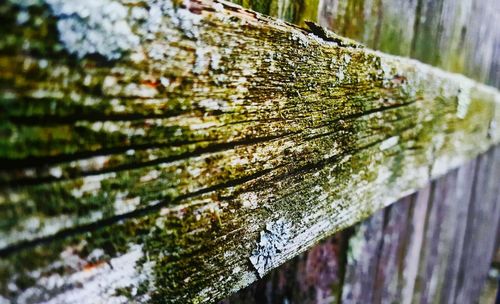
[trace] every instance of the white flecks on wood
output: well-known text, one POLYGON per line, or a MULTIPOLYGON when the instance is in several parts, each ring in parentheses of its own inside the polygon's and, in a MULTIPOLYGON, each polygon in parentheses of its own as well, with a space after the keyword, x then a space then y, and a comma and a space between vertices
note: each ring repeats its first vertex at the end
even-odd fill
POLYGON ((380 150, 386 150, 391 148, 397 145, 397 144, 399 140, 399 136, 393 136, 383 141, 380 146, 380 150))
POLYGON ((458 101, 457 109, 457 117, 461 118, 462 119, 466 117, 469 106, 471 102, 470 91, 472 87, 472 85, 465 83, 464 87, 459 88, 459 92, 457 96, 457 103, 458 101))
POLYGON ((23 292, 17 299, 17 303, 36 303, 41 302, 50 304, 63 303, 76 303, 80 302, 93 303, 128 303, 130 299, 125 296, 117 294, 116 291, 121 288, 127 288, 138 302, 148 300, 148 295, 137 296, 137 289, 141 284, 145 284, 152 279, 152 262, 148 262, 141 264, 140 269, 137 265, 138 260, 145 256, 140 245, 131 245, 128 252, 107 262, 96 262, 91 265, 88 261, 94 259, 100 255, 99 251, 93 251, 85 260, 75 255, 69 249, 61 255, 61 261, 55 263, 61 263, 67 267, 78 270, 69 276, 64 277, 56 273, 48 277, 40 276, 37 280, 36 284, 23 292), (55 296, 49 299, 45 298, 47 289, 53 291, 55 296))
MULTIPOLYGON (((121 56, 131 50, 132 62, 148 62, 137 67, 117 57, 116 65, 126 65, 125 72, 104 69, 82 81, 88 86, 94 82, 103 89, 104 96, 83 97, 81 92, 50 90, 41 86, 25 94, 30 98, 53 98, 88 106, 104 106, 110 114, 124 114, 130 104, 140 103, 134 110, 147 108, 151 115, 163 114, 169 118, 145 118, 138 124, 120 120, 88 121, 81 119, 74 125, 90 131, 93 135, 118 136, 132 142, 139 136, 138 147, 117 144, 127 152, 76 161, 66 168, 51 164, 46 174, 58 181, 45 184, 48 193, 56 183, 64 183, 66 193, 73 194, 73 203, 88 202, 102 194, 97 190, 111 184, 119 189, 105 190, 110 203, 92 207, 105 209, 109 218, 127 212, 127 223, 159 217, 139 228, 148 240, 155 229, 170 229, 173 219, 186 230, 172 232, 178 234, 180 255, 193 249, 192 243, 183 244, 188 234, 200 247, 200 259, 215 258, 206 263, 218 273, 203 272, 203 280, 184 275, 178 264, 168 269, 203 301, 210 301, 227 292, 227 281, 243 287, 332 232, 355 222, 423 185, 438 174, 481 152, 499 139, 478 136, 478 143, 463 142, 473 136, 453 130, 444 140, 429 140, 426 135, 446 134, 437 120, 442 119, 445 127, 461 123, 460 128, 489 109, 499 92, 453 74, 449 74, 414 61, 358 48, 340 47, 282 23, 247 14, 243 17, 229 10, 204 11, 199 16, 184 8, 175 10, 170 1, 141 1, 147 9, 130 10, 131 30, 141 38, 141 47, 102 52, 102 56, 121 56), (177 84, 193 83, 196 94, 187 96, 179 108, 182 114, 170 111, 170 105, 184 98, 177 84), (195 239, 197 233, 210 229, 210 224, 220 227, 209 232, 225 246, 214 249, 203 239, 195 239), (410 115, 422 137, 395 127, 403 115, 410 115), (126 160, 133 156, 145 161, 144 167, 129 170, 126 160), (453 105, 471 104, 463 120, 458 119, 453 105), (443 97, 443 106, 453 108, 450 113, 440 114, 428 113, 441 105, 435 101, 443 97), (143 75, 155 69, 159 71, 151 84, 140 83, 143 75), (159 211, 138 215, 142 208, 158 204, 160 200, 164 203, 159 211), (165 138, 177 137, 189 143, 184 146, 171 146, 165 138), (466 84, 474 86, 470 94, 457 98, 457 91, 466 84), (117 173, 103 174, 95 169, 114 170, 108 164, 115 162, 121 166, 117 173), (347 105, 359 101, 371 108, 351 113, 355 108, 347 105), (213 143, 235 145, 222 151, 211 151, 213 143), (58 180, 75 172, 87 174, 68 181, 58 180), (183 44, 186 57, 176 57, 177 44, 183 44), (253 143, 272 132, 278 135, 276 139, 253 143), (195 147, 210 150, 201 156, 191 154, 195 147), (163 132, 156 138, 151 134, 162 128, 170 128, 166 136, 163 132), (351 83, 366 82, 360 86, 341 86, 339 80, 351 83), (141 143, 168 147, 142 149, 141 143), (194 196, 179 202, 167 200, 187 195, 194 196), (267 38, 263 33, 275 31, 277 37, 267 38), (240 229, 246 233, 239 240, 234 237, 240 229), (162 158, 161 164, 151 165, 146 162, 162 158), (266 74, 269 63, 273 64, 273 75, 266 74), (230 46, 214 51, 222 41, 230 46), (199 60, 199 75, 191 77, 199 60), (263 178, 254 178, 246 173, 261 173, 263 178), (436 129, 421 127, 430 122, 436 125, 436 129), (236 18, 235 24, 216 22, 236 18), (245 126, 241 129, 225 128, 233 124, 245 126), (294 109, 303 112, 293 116, 287 111, 294 109), (304 123, 309 116, 320 121, 308 123, 304 123), (250 25, 243 32, 239 26, 244 22, 250 25), (405 159, 400 163, 390 152, 405 159), (317 117, 313 111, 316 107, 322 110, 317 117), (283 39, 276 45, 274 39, 281 35, 283 39), (114 75, 99 79, 99 73, 114 75), (406 149, 406 145, 417 149, 417 153, 406 149), (286 220, 276 221, 279 212, 286 220), (350 123, 355 124, 354 128, 342 129, 350 123), (473 109, 477 98, 480 110, 473 109), (170 162, 171 155, 182 159, 170 162), (398 110, 381 107, 396 105, 398 110), (149 190, 146 196, 137 188, 149 190), (417 99, 411 106, 403 103, 417 99), (260 51, 272 47, 272 53, 260 51), (378 127, 387 127, 389 131, 380 131, 378 127), (318 78, 308 77, 318 71, 318 78), (223 75, 214 75, 221 71, 229 71, 223 75), (206 190, 208 195, 195 196, 206 190), (378 85, 383 78, 384 89, 378 85), (263 232, 262 222, 268 222, 263 232)), ((43 220, 50 224, 52 219, 62 224, 49 231, 41 229, 41 222, 27 218, 13 225, 6 246, 95 222, 88 211, 76 209, 68 220, 49 214, 43 220)), ((0 196, 1 203, 25 203, 29 195, 9 188, 8 194, 0 196)), ((51 72, 65 76, 65 82, 72 67, 55 68, 51 72)), ((166 249, 154 260, 173 266, 165 261, 166 249)), ((181 296, 179 291, 174 297, 192 301, 192 294, 181 296)), ((38 65, 48 69, 53 64, 41 61, 38 65)), ((162 246, 171 238, 155 240, 162 246)), ((493 124, 485 120, 479 129, 484 131, 484 126, 493 124)), ((12 98, 23 93, 16 87, 12 98)), ((95 259, 99 252, 92 251, 91 259, 95 259)), ((163 278, 157 286, 169 283, 163 278)), ((115 260, 125 256, 118 252, 115 260)))
POLYGON ((138 46, 140 40, 138 36, 134 34, 127 20, 129 14, 128 9, 124 5, 117 1, 105 0, 72 1, 60 0, 47 0, 58 20, 57 26, 59 31, 61 41, 70 52, 75 54, 81 58, 88 54, 99 54, 109 59, 118 59, 124 51, 128 51, 138 46))
POLYGON ((252 255, 250 256, 250 260, 261 278, 268 270, 272 269, 278 259, 279 254, 283 252, 292 234, 291 230, 291 224, 286 222, 284 219, 280 219, 274 222, 267 223, 265 230, 261 231, 259 241, 256 248, 252 251, 252 255))

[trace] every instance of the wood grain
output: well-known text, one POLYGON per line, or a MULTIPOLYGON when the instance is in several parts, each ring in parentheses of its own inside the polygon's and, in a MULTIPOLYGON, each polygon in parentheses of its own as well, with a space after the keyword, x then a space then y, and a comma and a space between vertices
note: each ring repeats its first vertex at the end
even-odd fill
POLYGON ((496 147, 478 158, 434 181, 428 187, 398 201, 347 231, 340 232, 298 257, 273 270, 269 275, 227 299, 224 303, 239 303, 243 298, 247 304, 286 302, 301 303, 307 298, 307 303, 339 303, 338 299, 311 298, 307 290, 294 288, 307 277, 316 277, 326 270, 328 265, 336 264, 336 269, 346 269, 337 273, 336 279, 332 281, 326 280, 320 284, 313 280, 309 284, 337 290, 340 282, 342 303, 461 303, 465 301, 472 303, 494 303, 498 285, 498 278, 493 269, 499 269, 492 254, 498 247, 496 230, 499 216, 493 212, 498 206, 498 196, 490 196, 489 181, 498 183, 500 179, 497 158, 500 147, 496 147), (303 276, 287 276, 280 282, 279 287, 271 283, 278 273, 300 273, 300 262, 303 256, 325 266, 303 276), (326 249, 331 242, 335 242, 342 237, 346 245, 338 247, 337 255, 319 257, 313 253, 326 249), (293 294, 277 297, 281 290, 296 290, 293 294), (274 300, 261 301, 264 294, 274 300))
POLYGON ((500 95, 498 91, 459 75, 447 73, 413 60, 378 53, 332 33, 318 36, 317 31, 296 27, 225 2, 197 1, 135 1, 69 2, 58 0, 28 2, 8 1, 0 4, 2 26, 0 30, 0 207, 0 294, 6 299, 21 302, 55 302, 65 299, 86 299, 90 302, 126 301, 207 302, 222 298, 252 282, 321 239, 368 216, 500 142, 500 95))

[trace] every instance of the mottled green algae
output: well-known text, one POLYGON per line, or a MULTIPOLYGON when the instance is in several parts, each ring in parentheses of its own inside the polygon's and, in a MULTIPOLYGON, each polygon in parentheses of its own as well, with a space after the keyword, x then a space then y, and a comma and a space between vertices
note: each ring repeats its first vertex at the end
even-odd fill
MULTIPOLYGON (((7 143, 6 153, 15 151, 16 157, 23 157, 17 151, 21 150, 33 157, 39 153, 47 157, 57 154, 65 155, 83 151, 92 156, 92 150, 97 150, 95 159, 89 165, 85 161, 65 163, 53 158, 57 163, 50 168, 42 168, 37 172, 41 178, 31 178, 28 170, 18 172, 27 176, 21 181, 9 181, 10 175, 5 177, 10 184, 16 184, 16 188, 6 190, 5 212, 10 212, 9 220, 13 225, 32 213, 39 217, 66 214, 78 216, 73 220, 81 223, 111 215, 115 213, 114 201, 139 200, 142 205, 168 200, 173 195, 184 194, 200 189, 195 184, 206 187, 254 174, 259 170, 257 165, 272 168, 268 156, 256 162, 248 162, 247 157, 238 160, 242 154, 252 156, 255 151, 266 145, 266 141, 274 138, 282 143, 287 142, 286 138, 298 132, 315 134, 319 130, 333 128, 326 125, 330 120, 369 110, 368 104, 350 109, 347 102, 341 112, 325 105, 308 102, 308 107, 321 109, 314 116, 304 117, 299 109, 273 111, 274 104, 256 105, 262 103, 259 96, 255 96, 246 104, 239 105, 243 113, 229 111, 236 106, 222 99, 224 110, 216 112, 210 109, 191 111, 188 115, 167 119, 164 123, 172 122, 172 131, 166 132, 161 120, 155 124, 152 136, 116 134, 123 129, 122 121, 109 121, 110 126, 116 124, 116 130, 105 127, 96 131, 85 129, 85 124, 102 124, 99 120, 89 123, 85 115, 73 125, 69 124, 71 116, 49 127, 65 137, 64 141, 58 142, 43 124, 39 131, 40 120, 22 127, 37 132, 24 136, 18 131, 17 135, 21 140, 7 143), (204 173, 212 182, 200 177, 207 169, 199 168, 192 159, 182 160, 187 156, 227 149, 237 145, 233 153, 225 152, 217 155, 198 158, 201 166, 207 163, 216 170, 211 174, 204 173), (215 123, 215 127, 190 130, 195 122, 215 123), (35 139, 55 152, 47 152, 33 144, 35 139), (18 149, 17 144, 36 146, 36 149, 18 149), (230 167, 225 166, 231 154, 236 164, 230 167), (37 207, 31 209, 19 207, 25 202, 37 207), (171 163, 175 163, 164 168, 154 164, 171 163), (99 149, 102 141, 109 149, 99 149), (200 134, 201 138, 193 138, 190 133, 200 134), (76 200, 75 204, 68 206, 67 201, 76 200), (187 124, 185 128, 178 127, 178 123, 187 124), (50 135, 51 140, 38 135, 50 135), (152 142, 149 136, 159 139, 152 142), (114 151, 122 153, 105 155, 114 151), (263 134, 254 137, 247 134, 263 134), (92 214, 91 211, 98 211, 103 213, 92 214), (304 125, 312 130, 304 130, 304 125), (97 177, 78 177, 89 175, 97 177), (141 161, 148 157, 150 161, 141 161), (190 174, 194 180, 188 180, 190 174), (106 189, 103 193, 97 189, 106 189), (263 123, 270 118, 274 120, 263 123), (245 122, 238 123, 239 118, 245 122), (134 139, 141 140, 137 144, 134 139), (188 192, 180 188, 185 187, 188 192)), ((307 96, 305 92, 310 88, 318 86, 325 72, 321 65, 336 66, 328 62, 314 64, 319 65, 317 74, 311 74, 312 81, 296 82, 293 88, 288 89, 294 96, 296 91, 302 91, 299 101, 307 96)), ((289 58, 281 58, 272 63, 280 70, 291 69, 289 58)), ((136 120, 137 130, 148 133, 148 118, 136 120)), ((333 88, 338 82, 337 76, 332 80, 326 79, 326 87, 333 88)), ((247 90, 252 94, 259 89, 259 84, 251 84, 247 90)), ((305 47, 297 50, 295 57, 307 56, 305 47)), ((283 102, 284 107, 295 104, 295 97, 283 102)), ((225 96, 219 90, 219 96, 210 94, 211 100, 225 96)), ((344 56, 340 56, 340 68, 346 65, 344 56)), ((303 135, 293 135, 292 142, 298 140, 303 135)), ((113 104, 111 100, 105 99, 99 103, 113 104)), ((265 73, 265 67, 256 69, 258 73, 265 73)), ((233 91, 230 87, 224 92, 230 96, 233 91)), ((284 73, 282 82, 288 82, 288 76, 284 73)), ((94 109, 94 102, 84 107, 94 109)), ((345 68, 341 73, 349 73, 349 68, 345 68)), ((196 103, 190 103, 190 108, 196 107, 196 103)), ((20 119, 19 115, 13 116, 13 120, 20 119)), ((170 111, 168 115, 176 115, 175 111, 170 111)), ((275 97, 287 94, 286 90, 275 97)), ((28 114, 23 115, 28 119, 33 118, 28 114)), ((370 77, 377 77, 373 70, 370 77)), ((283 40, 287 41, 289 37, 284 35, 283 40)), ((76 78, 77 84, 83 76, 76 78)), ((272 96, 266 90, 268 98, 272 96)), ((330 92, 336 95, 342 92, 330 92)), ((357 103, 364 99, 364 94, 357 103)))
MULTIPOLYGON (((218 299, 258 278, 249 258, 266 224, 281 218, 290 224, 293 235, 281 253, 272 259, 272 268, 302 251, 326 235, 360 220, 406 193, 421 186, 437 174, 486 149, 500 139, 497 132, 487 138, 498 92, 454 75, 447 74, 415 62, 357 48, 343 47, 303 30, 239 9, 202 1, 192 11, 169 10, 161 17, 167 34, 143 39, 141 47, 124 54, 123 58, 107 63, 92 54, 78 61, 73 54, 55 57, 50 52, 27 55, 20 44, 0 53, 0 63, 12 73, 0 74, 2 108, 8 109, 0 121, 1 127, 12 133, 8 140, 2 140, 0 152, 7 165, 1 169, 0 210, 2 240, 1 295, 10 299, 26 296, 29 288, 35 300, 84 292, 88 281, 71 281, 86 271, 103 271, 95 276, 103 290, 117 287, 111 295, 103 292, 95 295, 95 301, 106 301, 120 295, 141 301, 166 302, 206 302, 218 299), (115 287, 105 280, 121 268, 107 266, 125 259, 134 271, 123 273, 115 287), (174 21, 181 13, 202 23, 188 30, 174 21), (63 285, 62 289, 44 290, 44 281, 49 277, 63 285), (151 53, 155 45, 173 53, 151 53), (80 264, 67 266, 76 255, 81 259, 80 264), (476 87, 467 96, 465 85, 476 87), (20 63, 27 62, 30 78, 20 63), (428 169, 438 163, 435 175, 428 169), (29 255, 34 264, 22 262, 29 255)), ((23 36, 23 40, 42 42, 42 37, 23 36)), ((135 5, 148 7, 152 2, 141 2, 135 5)))

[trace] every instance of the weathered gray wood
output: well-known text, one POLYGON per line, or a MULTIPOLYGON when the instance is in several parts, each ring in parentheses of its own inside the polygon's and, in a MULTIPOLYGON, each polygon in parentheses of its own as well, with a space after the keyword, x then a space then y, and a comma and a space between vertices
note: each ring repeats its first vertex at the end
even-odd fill
POLYGON ((345 258, 347 234, 344 232, 340 232, 316 245, 307 252, 298 256, 287 262, 250 286, 239 291, 220 303, 226 304, 262 304, 285 303, 340 303, 340 295, 343 277, 345 258))
POLYGON ((320 1, 318 12, 320 24, 329 28, 342 35, 361 41, 370 47, 394 54, 408 56, 451 71, 459 72, 484 82, 499 85, 498 68, 500 62, 498 42, 500 38, 500 33, 496 26, 500 11, 500 3, 495 0, 474 1, 470 0, 420 0, 410 1, 390 0, 378 1, 366 0, 362 1, 352 0, 339 1, 331 0, 320 1))
POLYGON ((443 251, 438 262, 439 268, 435 293, 434 300, 443 303, 454 303, 454 298, 459 270, 461 265, 461 259, 466 228, 466 224, 470 205, 472 200, 471 195, 474 182, 476 167, 476 159, 464 165, 458 169, 457 178, 454 189, 448 191, 444 199, 448 206, 447 215, 445 220, 442 225, 444 232, 442 243, 443 251))
MULTIPOLYGON (((497 281, 493 276, 494 272, 489 272, 490 278, 485 281, 490 265, 491 255, 487 253, 498 236, 491 227, 498 224, 498 219, 492 214, 485 218, 483 209, 489 210, 496 201, 474 201, 473 188, 478 191, 476 182, 494 177, 490 167, 495 164, 490 150, 489 156, 479 158, 480 166, 476 168, 476 159, 438 179, 420 195, 420 211, 418 211, 416 198, 420 194, 414 194, 398 201, 356 227, 356 232, 349 241, 349 247, 339 247, 340 253, 349 256, 348 260, 342 262, 338 255, 325 255, 323 259, 313 258, 316 266, 321 263, 328 269, 327 265, 335 264, 338 268, 342 268, 342 263, 346 263, 345 279, 341 271, 335 281, 326 280, 319 283, 314 279, 310 281, 311 288, 320 286, 324 289, 331 287, 337 288, 339 281, 344 288, 343 299, 345 303, 462 303, 454 297, 456 293, 464 293, 468 298, 462 298, 471 303, 494 303, 497 281), (408 262, 412 251, 415 253, 411 269, 404 265, 405 257, 408 262), (463 256, 462 252, 476 255, 472 263, 468 262, 472 258, 463 256), (470 275, 474 276, 475 282, 461 281, 470 275), (415 226, 418 222, 420 233, 415 235, 415 226), (475 248, 463 242, 471 242, 472 234, 475 248), (405 285, 407 293, 404 299, 402 292, 405 285), (354 247, 358 249, 356 255, 352 255, 354 247), (476 223, 472 228, 468 221, 476 223), (471 234, 465 237, 466 230, 471 234), (457 284, 466 288, 460 287, 457 291, 457 284), (427 209, 422 213, 424 205, 427 209), (414 250, 419 246, 419 251, 414 250)), ((294 260, 273 271, 271 275, 232 296, 226 303, 238 303, 251 298, 247 303, 281 303, 285 301, 292 303, 325 303, 324 298, 319 297, 311 298, 309 290, 297 287, 297 282, 320 277, 323 269, 319 268, 303 276, 291 274, 300 273, 303 267, 294 260), (265 295, 279 295, 284 290, 296 290, 291 297, 268 297, 266 302, 262 300, 265 295), (277 274, 290 274, 287 278, 276 283, 277 274)), ((315 256, 314 252, 325 250, 324 244, 312 248, 307 254, 308 258, 315 256)), ((336 234, 330 241, 350 234, 345 232, 336 234)), ((494 180, 500 180, 497 176, 494 180)))
POLYGON ((371 0, 302 0, 296 1, 280 0, 256 1, 234 0, 236 2, 265 14, 271 15, 296 24, 303 24, 304 20, 312 20, 339 34, 359 41, 372 48, 397 55, 408 56, 450 71, 462 73, 477 80, 500 87, 499 67, 500 63, 499 48, 500 33, 497 29, 497 23, 500 16, 500 2, 493 0, 474 1, 470 0, 410 0, 406 1, 396 0, 375 1, 371 0))
POLYGON ((455 301, 459 303, 464 303, 476 301, 479 297, 481 291, 486 278, 495 249, 496 231, 500 218, 500 191, 498 186, 500 179, 500 148, 491 149, 487 154, 481 156, 478 161, 478 170, 472 196, 473 200, 469 210, 463 250, 455 297, 455 301))
POLYGON ((216 300, 247 285, 327 235, 355 223, 500 141, 500 132, 494 122, 500 123, 499 91, 457 75, 446 73, 412 60, 382 54, 318 29, 301 29, 225 3, 193 1, 177 6, 170 1, 136 1, 72 2, 49 0, 1 4, 0 91, 2 110, 0 152, 1 163, 0 216, 0 295, 21 302, 57 301, 63 298, 93 301, 135 301, 198 302, 216 300))
POLYGON ((383 241, 384 211, 382 210, 376 213, 369 219, 358 226, 356 231, 349 241, 346 270, 342 293, 342 303, 370 303, 374 301, 374 296, 379 260, 380 247, 383 241))
MULTIPOLYGON (((414 289, 413 303, 432 303, 433 296, 439 282, 437 274, 444 265, 438 263, 440 256, 440 243, 446 230, 451 229, 453 232, 453 227, 445 219, 447 209, 454 200, 456 175, 453 172, 445 177, 437 181, 432 183, 431 192, 430 204, 425 225, 425 233, 421 249, 419 260, 419 269, 414 289)), ((448 248, 445 248, 447 254, 448 248)))
POLYGON ((418 274, 419 264, 419 258, 425 231, 426 216, 429 204, 430 184, 416 194, 414 206, 411 210, 409 224, 409 231, 407 239, 405 254, 403 260, 403 276, 399 285, 402 286, 401 297, 401 303, 411 303, 413 297, 413 293, 415 285, 415 281, 418 274))
POLYGON ((373 302, 378 303, 401 303, 402 280, 405 269, 403 267, 403 260, 405 253, 407 237, 409 236, 409 224, 410 220, 409 215, 415 196, 413 195, 402 199, 385 209, 385 220, 386 224, 383 231, 383 243, 380 249, 380 256, 377 267, 377 275, 374 281, 374 295, 373 302))

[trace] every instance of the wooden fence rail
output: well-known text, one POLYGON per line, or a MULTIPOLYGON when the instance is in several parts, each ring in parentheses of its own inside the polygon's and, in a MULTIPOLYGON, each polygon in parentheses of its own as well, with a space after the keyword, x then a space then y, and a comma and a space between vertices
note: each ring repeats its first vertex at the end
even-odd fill
POLYGON ((334 34, 311 22, 304 29, 225 2, 152 0, 122 1, 9 0, 0 4, 0 259, 0 294, 5 301, 58 303, 84 300, 88 302, 208 302, 218 300, 246 286, 331 233, 350 226, 490 148, 500 142, 500 94, 496 89, 456 74, 445 72, 414 60, 381 53, 334 34))
POLYGON ((478 158, 434 181, 430 185, 378 212, 360 224, 336 234, 272 271, 264 278, 224 300, 224 304, 319 303, 473 303, 488 304, 495 303, 498 278, 493 275, 487 282, 493 254, 498 246, 498 237, 500 213, 500 190, 497 185, 500 180, 500 147, 497 146, 478 158))

